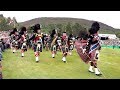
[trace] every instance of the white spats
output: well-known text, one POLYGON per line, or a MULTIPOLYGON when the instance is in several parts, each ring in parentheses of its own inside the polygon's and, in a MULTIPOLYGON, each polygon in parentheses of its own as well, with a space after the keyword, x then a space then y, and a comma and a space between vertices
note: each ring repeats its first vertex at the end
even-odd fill
POLYGON ((97 69, 99 68, 95 68, 95 74, 98 75, 100 74, 99 70, 97 69))
POLYGON ((40 49, 40 46, 42 45, 38 44, 37 45, 37 49, 40 49))
POLYGON ((26 43, 23 43, 23 46, 26 46, 26 43))
POLYGON ((69 52, 69 55, 72 55, 72 52, 69 52))
POLYGON ((24 53, 23 52, 21 56, 24 57, 24 53))
POLYGON ((14 49, 13 52, 14 53, 17 51, 14 49))
POLYGON ((66 57, 63 57, 62 60, 65 64, 66 62, 66 57))
POLYGON ((89 69, 90 72, 95 72, 93 70, 93 66, 90 66, 89 69))
POLYGON ((40 61, 39 60, 38 55, 36 58, 36 62, 40 61))
POLYGON ((52 54, 52 58, 56 57, 55 56, 55 54, 52 54))

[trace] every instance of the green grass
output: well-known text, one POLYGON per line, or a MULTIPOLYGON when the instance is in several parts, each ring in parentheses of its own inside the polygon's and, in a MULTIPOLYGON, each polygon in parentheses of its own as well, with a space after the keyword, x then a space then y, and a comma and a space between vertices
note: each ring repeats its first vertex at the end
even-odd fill
POLYGON ((30 48, 26 53, 25 51, 25 57, 22 58, 19 50, 17 53, 13 54, 10 49, 6 50, 3 54, 4 54, 4 60, 2 61, 3 71, 3 79, 119 79, 120 77, 120 50, 118 49, 102 48, 100 56, 100 60, 98 62, 98 66, 104 75, 100 76, 97 76, 93 73, 88 72, 88 69, 89 65, 82 62, 75 50, 73 52, 72 56, 68 55, 67 59, 67 63, 63 63, 61 59, 62 59, 62 53, 60 52, 58 52, 55 58, 52 58, 51 56, 51 52, 49 51, 43 51, 40 56, 40 62, 38 63, 35 62, 35 58, 34 53, 30 48))

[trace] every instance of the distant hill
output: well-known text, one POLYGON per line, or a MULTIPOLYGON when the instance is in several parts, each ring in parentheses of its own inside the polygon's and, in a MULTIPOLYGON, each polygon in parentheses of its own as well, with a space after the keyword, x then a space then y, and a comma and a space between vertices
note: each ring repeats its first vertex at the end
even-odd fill
MULTIPOLYGON (((87 28, 87 29, 90 28, 91 24, 95 21, 86 20, 86 19, 72 18, 62 18, 54 17, 56 18, 50 17, 44 17, 40 18, 37 18, 23 22, 18 23, 22 26, 24 26, 28 27, 33 25, 37 23, 39 23, 43 25, 54 24, 62 24, 70 22, 70 23, 75 24, 73 23, 78 23, 83 26, 87 28)), ((111 33, 120 32, 120 30, 118 29, 116 29, 112 27, 101 22, 99 22, 101 27, 101 31, 99 32, 104 33, 111 33)))

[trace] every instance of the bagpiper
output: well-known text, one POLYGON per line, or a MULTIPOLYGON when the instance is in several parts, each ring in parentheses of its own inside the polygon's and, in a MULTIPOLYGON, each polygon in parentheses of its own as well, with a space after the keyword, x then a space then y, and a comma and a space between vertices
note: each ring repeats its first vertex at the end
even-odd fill
POLYGON ((67 44, 68 40, 68 37, 66 33, 67 32, 63 32, 62 39, 62 51, 63 55, 62 60, 65 64, 67 62, 66 59, 66 57, 68 53, 68 42, 67 44))
POLYGON ((18 42, 16 40, 18 37, 18 33, 17 28, 14 28, 12 32, 10 32, 9 37, 10 35, 10 39, 11 49, 14 54, 18 48, 18 42))
POLYGON ((26 27, 21 27, 19 34, 19 38, 18 36, 17 41, 19 42, 21 50, 21 57, 24 57, 24 52, 27 51, 27 31, 26 27))
POLYGON ((57 40, 58 36, 57 35, 57 31, 54 29, 53 28, 51 35, 50 36, 51 48, 52 58, 55 58, 55 56, 57 52, 57 47, 56 49, 57 44, 57 40))
POLYGON ((42 36, 40 24, 36 24, 32 27, 31 27, 33 30, 33 34, 31 38, 30 37, 29 41, 32 40, 33 40, 33 47, 35 55, 36 61, 37 64, 39 62, 39 58, 40 52, 42 52, 43 45, 42 42, 42 37, 44 36, 42 36))
POLYGON ((94 68, 96 76, 97 75, 101 75, 101 74, 98 68, 97 67, 97 62, 99 58, 99 52, 101 48, 100 39, 99 34, 98 36, 99 32, 100 26, 98 22, 94 22, 89 30, 89 34, 88 43, 87 47, 88 45, 87 49, 90 59, 90 65, 89 70, 90 72, 94 72, 93 69, 94 68))
POLYGON ((73 35, 71 33, 68 38, 68 43, 69 55, 72 55, 72 53, 74 46, 73 35))
POLYGON ((99 52, 101 48, 100 39, 98 35, 98 32, 100 28, 100 26, 98 22, 94 22, 91 26, 91 28, 90 28, 88 33, 82 32, 79 34, 79 38, 75 43, 75 45, 77 52, 83 61, 88 64, 90 61, 90 66, 88 70, 88 71, 96 74, 97 75, 102 75, 100 71, 97 66, 97 62, 99 58, 99 52), (94 67, 94 71, 93 69, 94 67))
POLYGON ((49 49, 49 39, 48 34, 46 34, 44 40, 44 46, 47 52, 49 49))

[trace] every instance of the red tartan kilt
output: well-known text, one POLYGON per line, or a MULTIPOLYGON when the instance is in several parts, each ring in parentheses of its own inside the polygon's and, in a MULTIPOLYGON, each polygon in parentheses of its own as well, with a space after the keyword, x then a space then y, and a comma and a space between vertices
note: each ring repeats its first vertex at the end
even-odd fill
POLYGON ((96 50, 92 51, 89 55, 91 59, 91 60, 95 60, 96 52, 96 50))

